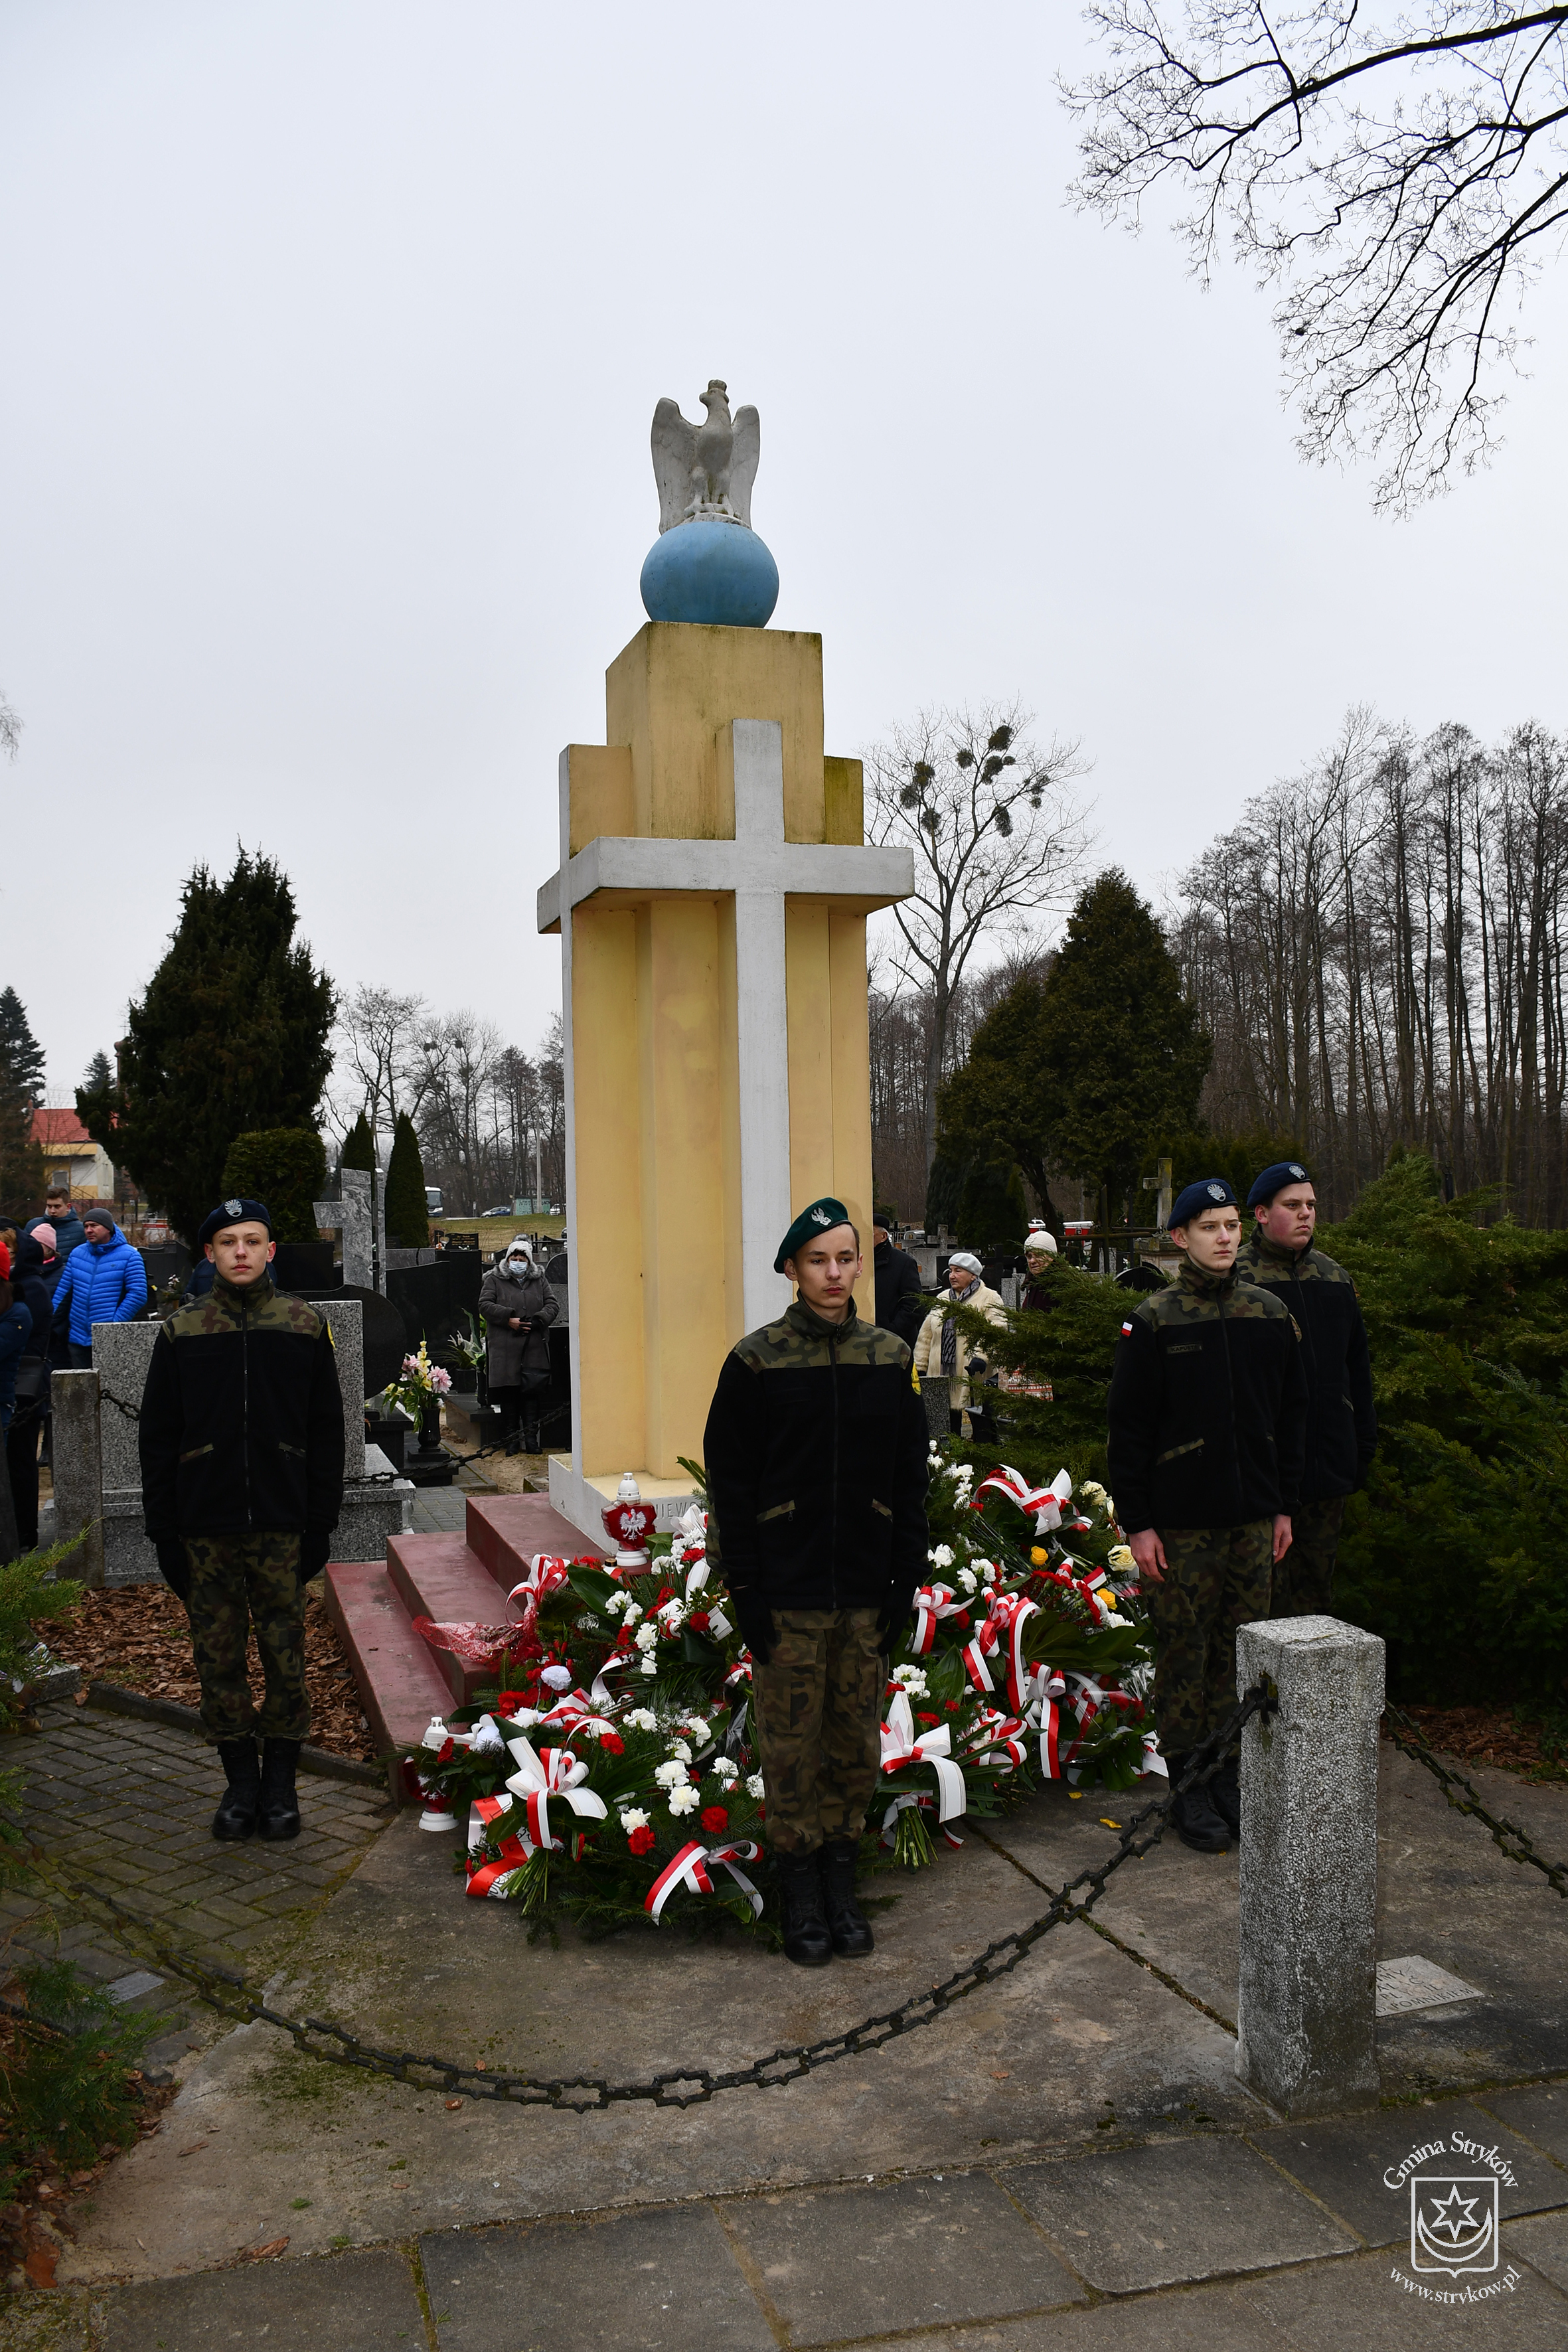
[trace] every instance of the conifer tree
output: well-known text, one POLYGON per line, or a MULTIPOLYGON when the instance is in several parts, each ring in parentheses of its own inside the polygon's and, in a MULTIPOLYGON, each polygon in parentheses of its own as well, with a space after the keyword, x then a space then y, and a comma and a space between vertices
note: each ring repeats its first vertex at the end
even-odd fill
POLYGON ((30 1028, 24 1006, 12 987, 0 991, 0 1211, 16 1221, 41 1206, 44 1179, 44 1154, 32 1139, 33 1112, 43 1096, 44 1055, 30 1028))
POLYGON ((339 1171, 345 1168, 374 1173, 376 1166, 373 1134, 366 1115, 362 1112, 346 1138, 339 1156, 339 1171))
POLYGON ((423 1164, 414 1124, 406 1113, 397 1115, 386 1173, 384 1197, 384 1221, 389 1243, 395 1246, 421 1248, 428 1245, 429 1225, 423 1164))
POLYGON ((1180 971, 1152 912, 1122 873, 1109 868, 1080 895, 1040 998, 1037 1077, 1050 1109, 1050 1157, 1058 1168, 1094 1188, 1100 1222, 1120 1223, 1151 1136, 1196 1126, 1199 1093, 1212 1056, 1212 1043, 1183 992, 1180 971))
POLYGON ((289 879, 268 858, 241 851, 226 882, 198 866, 184 887, 181 920, 142 1001, 131 1008, 117 1083, 77 1093, 77 1111, 94 1138, 189 1238, 221 1192, 224 1164, 237 1135, 259 1129, 312 1128, 331 1058, 328 1041, 335 1005, 331 983, 314 967, 308 946, 295 943, 296 911, 289 879))
POLYGON ((85 1072, 81 1083, 82 1092, 91 1095, 101 1091, 113 1085, 113 1069, 107 1054, 101 1048, 94 1053, 85 1072))

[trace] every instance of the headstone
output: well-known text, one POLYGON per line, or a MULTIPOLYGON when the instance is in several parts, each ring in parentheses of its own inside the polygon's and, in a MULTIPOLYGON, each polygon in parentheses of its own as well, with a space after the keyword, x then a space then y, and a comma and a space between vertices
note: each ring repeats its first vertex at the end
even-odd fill
POLYGON ((341 1201, 313 1202, 312 1212, 319 1228, 341 1228, 342 1239, 342 1278, 345 1286, 367 1288, 384 1288, 384 1280, 377 1281, 378 1263, 384 1263, 384 1230, 378 1230, 378 1206, 373 1177, 369 1171, 344 1169, 341 1171, 341 1201))
POLYGON ((1325 1614, 1244 1624, 1237 1635, 1237 1696, 1267 1679, 1279 1693, 1278 1713, 1250 1718, 1243 1729, 1237 2075, 1280 2114, 1292 2119, 1376 2105, 1380 2090, 1375 2052, 1378 1727, 1384 1701, 1384 1642, 1325 1614))
POLYGON ((53 1528, 47 1536, 40 1526, 40 1540, 44 1545, 81 1536, 80 1547, 60 1571, 95 1590, 105 1582, 102 1468, 100 1440, 99 1373, 92 1369, 55 1371, 50 1383, 53 1417, 53 1528))

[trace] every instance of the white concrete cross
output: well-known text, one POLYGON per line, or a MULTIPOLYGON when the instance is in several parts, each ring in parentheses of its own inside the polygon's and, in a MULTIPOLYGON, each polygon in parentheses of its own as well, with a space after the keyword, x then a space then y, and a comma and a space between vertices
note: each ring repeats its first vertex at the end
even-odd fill
POLYGON ((743 1328, 753 1330, 776 1317, 791 1300, 791 1286, 772 1265, 780 1237, 792 1221, 788 1092, 782 1059, 787 1031, 784 902, 789 895, 852 899, 863 908, 888 905, 913 894, 913 853, 907 848, 788 843, 784 840, 783 729, 777 720, 736 719, 732 723, 735 836, 731 841, 600 836, 569 857, 569 763, 562 754, 560 795, 562 869, 539 889, 538 925, 542 933, 559 923, 563 945, 568 1198, 574 1198, 574 1146, 569 1109, 574 1098, 572 1024, 572 909, 602 889, 735 897, 743 1328))

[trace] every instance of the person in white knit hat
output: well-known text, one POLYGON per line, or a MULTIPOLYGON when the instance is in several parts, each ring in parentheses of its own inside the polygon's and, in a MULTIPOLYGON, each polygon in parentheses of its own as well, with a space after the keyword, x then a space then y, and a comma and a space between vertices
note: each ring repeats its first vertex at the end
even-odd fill
POLYGON ((948 1311, 954 1304, 984 1313, 989 1322, 1005 1328, 1007 1315, 1000 1295, 983 1282, 981 1260, 970 1251, 957 1251, 948 1260, 948 1287, 939 1293, 937 1304, 926 1318, 914 1346, 914 1370, 921 1376, 940 1371, 948 1376, 952 1433, 963 1434, 963 1412, 981 1413, 985 1409, 972 1393, 971 1381, 983 1379, 988 1368, 986 1357, 961 1331, 948 1311))

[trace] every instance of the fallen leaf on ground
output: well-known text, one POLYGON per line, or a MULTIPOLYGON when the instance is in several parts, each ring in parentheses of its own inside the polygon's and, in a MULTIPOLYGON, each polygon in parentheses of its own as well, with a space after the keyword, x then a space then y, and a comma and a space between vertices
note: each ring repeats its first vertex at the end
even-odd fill
POLYGON ((258 2261, 274 2257, 281 2253, 289 2242, 289 2238, 285 2234, 258 2248, 242 2250, 244 2259, 258 2261))
POLYGON ((447 2110, 454 2110, 459 2108, 463 2103, 460 2097, 454 2097, 447 2100, 445 2104, 447 2110))
POLYGON ((51 2245, 35 2242, 26 2256, 23 2267, 26 2274, 34 2286, 51 2289, 56 2284, 55 2274, 58 2258, 58 2250, 51 2245))
POLYGON ((178 2151, 179 2157, 185 2158, 200 2150, 207 2146, 207 2141, 204 2138, 178 2151))

